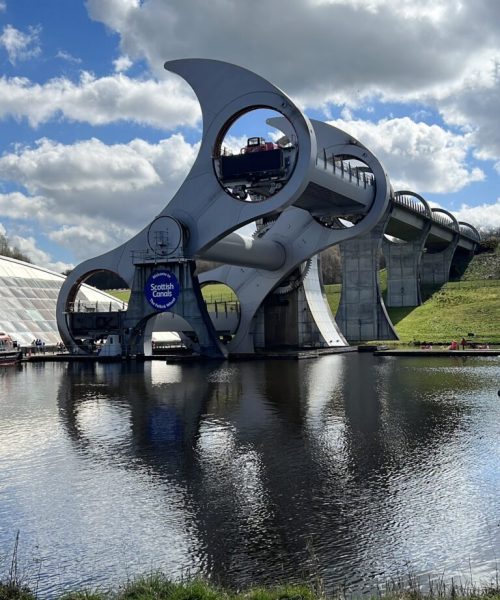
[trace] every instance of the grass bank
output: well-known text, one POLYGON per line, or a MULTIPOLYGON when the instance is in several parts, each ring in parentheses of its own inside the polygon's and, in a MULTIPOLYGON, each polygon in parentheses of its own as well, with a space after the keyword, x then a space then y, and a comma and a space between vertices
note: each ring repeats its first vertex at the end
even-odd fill
MULTIPOLYGON (((410 343, 417 341, 424 341, 447 344, 453 339, 459 341, 463 337, 467 338, 468 333, 474 333, 472 340, 489 344, 500 344, 500 279, 466 280, 445 283, 442 287, 427 291, 428 297, 422 305, 417 307, 388 308, 388 313, 402 343, 410 343)), ((333 314, 336 314, 340 300, 341 284, 325 286, 328 301, 333 314)), ((384 294, 386 287, 386 272, 381 270, 381 289, 384 294)))
MULTIPOLYGON (((273 587, 258 587, 236 592, 210 584, 201 580, 193 580, 188 582, 174 583, 161 574, 152 574, 134 580, 115 590, 93 589, 84 589, 72 591, 59 596, 59 600, 327 600, 352 599, 362 597, 345 591, 331 595, 326 594, 322 588, 316 589, 307 585, 284 585, 273 587)), ((379 600, 383 598, 389 600, 418 600, 422 599, 457 600, 500 600, 500 590, 498 584, 488 588, 467 587, 453 584, 446 585, 441 581, 433 585, 424 593, 411 576, 408 580, 392 583, 370 596, 363 595, 363 600, 379 600)), ((7 583, 0 582, 0 600, 38 600, 36 594, 29 588, 13 582, 7 583)))
POLYGON ((473 341, 491 344, 500 344, 500 280, 482 280, 478 281, 468 281, 450 282, 441 287, 419 307, 407 308, 388 308, 389 315, 402 342, 423 341, 442 343, 448 343, 453 339, 459 341, 463 337, 467 338, 469 333, 474 333, 473 341))

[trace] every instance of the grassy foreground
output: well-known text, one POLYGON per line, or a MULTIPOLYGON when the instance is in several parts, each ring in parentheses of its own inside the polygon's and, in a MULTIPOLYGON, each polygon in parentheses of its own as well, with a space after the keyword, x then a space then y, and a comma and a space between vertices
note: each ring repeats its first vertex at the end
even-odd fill
MULTIPOLYGON (((307 600, 350 599, 362 597, 344 591, 334 595, 327 595, 324 590, 305 585, 285 585, 273 587, 255 587, 244 591, 234 592, 197 579, 188 582, 174 583, 161 574, 152 574, 138 578, 115 590, 91 589, 77 590, 60 595, 59 600, 307 600)), ((383 598, 387 600, 418 600, 422 599, 457 600, 500 600, 500 588, 496 585, 490 588, 479 588, 459 586, 452 584, 446 586, 442 581, 430 587, 427 592, 422 592, 411 576, 408 581, 394 583, 380 590, 370 597, 363 594, 363 600, 379 600, 383 598)), ((37 600, 37 595, 27 587, 14 583, 0 583, 0 600, 37 600)))

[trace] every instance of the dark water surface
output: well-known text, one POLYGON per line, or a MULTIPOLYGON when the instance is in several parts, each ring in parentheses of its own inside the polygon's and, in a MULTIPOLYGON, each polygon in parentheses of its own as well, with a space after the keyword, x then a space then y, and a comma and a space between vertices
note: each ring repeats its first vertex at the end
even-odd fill
POLYGON ((50 363, 0 369, 0 569, 3 574, 9 569, 16 532, 20 530, 19 569, 44 599, 75 587, 118 584, 135 575, 160 569, 174 578, 200 573, 229 586, 322 578, 328 590, 341 585, 359 591, 404 573, 491 581, 500 555, 500 362, 498 358, 379 358, 364 354, 326 356, 317 360, 167 365, 162 362, 100 365, 50 363))

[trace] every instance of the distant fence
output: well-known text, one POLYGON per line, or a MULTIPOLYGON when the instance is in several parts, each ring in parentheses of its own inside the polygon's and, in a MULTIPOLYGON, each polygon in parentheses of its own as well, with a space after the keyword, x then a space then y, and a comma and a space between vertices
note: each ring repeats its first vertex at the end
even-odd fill
POLYGON ((239 315, 240 309, 240 303, 237 301, 232 301, 222 300, 216 301, 206 301, 206 304, 208 312, 213 313, 217 316, 220 314, 226 316, 230 313, 235 312, 239 315))

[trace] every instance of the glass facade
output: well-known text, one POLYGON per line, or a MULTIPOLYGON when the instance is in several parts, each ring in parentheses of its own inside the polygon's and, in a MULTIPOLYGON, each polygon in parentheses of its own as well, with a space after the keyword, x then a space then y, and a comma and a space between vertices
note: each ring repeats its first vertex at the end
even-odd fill
MULTIPOLYGON (((20 346, 29 346, 36 339, 40 339, 47 345, 57 344, 61 341, 56 324, 56 307, 59 291, 65 279, 63 275, 17 260, 0 256, 0 332, 5 332, 18 342, 20 346)), ((105 293, 89 286, 82 285, 76 299, 83 304, 102 303, 111 310, 118 310, 122 307, 122 303, 105 293)))

